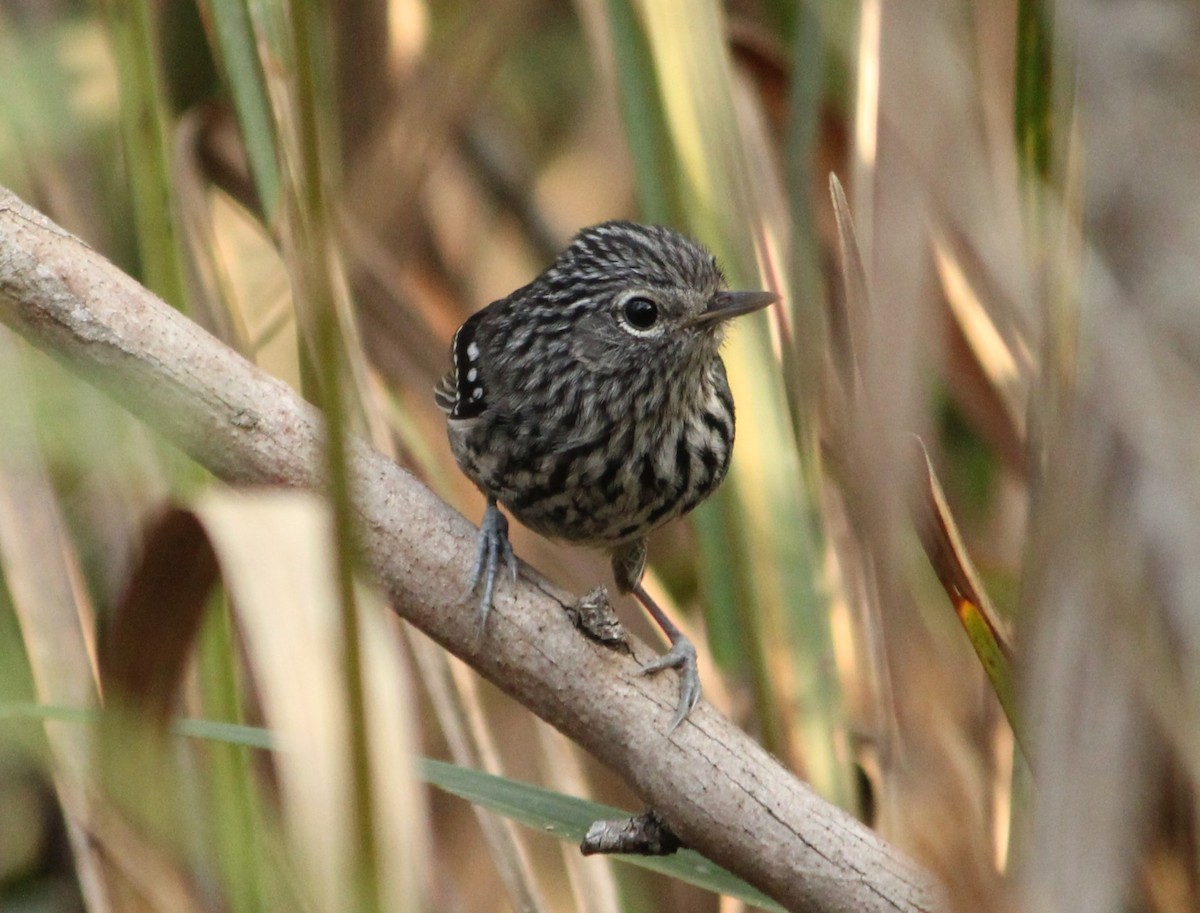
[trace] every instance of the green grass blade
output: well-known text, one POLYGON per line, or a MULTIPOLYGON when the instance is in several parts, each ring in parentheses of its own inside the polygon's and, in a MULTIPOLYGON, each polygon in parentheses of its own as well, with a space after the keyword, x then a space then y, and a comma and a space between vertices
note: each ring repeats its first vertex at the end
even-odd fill
MULTIPOLYGON (((708 600, 707 615, 714 640, 738 629, 749 647, 740 664, 757 698, 758 721, 769 749, 784 753, 783 732, 794 725, 802 747, 804 772, 819 792, 845 807, 852 807, 851 776, 835 735, 843 725, 823 580, 824 548, 815 519, 816 499, 808 492, 778 359, 764 318, 744 320, 731 332, 723 353, 738 406, 738 443, 728 481, 714 501, 696 512, 707 592, 727 601, 708 600), (802 715, 783 723, 786 705, 804 708, 802 715), (780 690, 778 670, 785 665, 788 683, 780 690)), ((763 287, 763 268, 787 290, 786 264, 776 263, 768 239, 782 213, 772 210, 770 177, 750 174, 750 142, 762 142, 739 120, 732 69, 718 3, 674 0, 640 6, 661 93, 661 107, 677 158, 679 192, 691 230, 715 249, 734 287, 763 287)))
POLYGON ((214 28, 219 57, 230 92, 248 157, 250 169, 263 211, 269 222, 273 222, 277 212, 280 189, 277 140, 269 96, 255 38, 251 16, 245 0, 202 0, 207 7, 214 28))
POLYGON ((913 518, 928 558, 944 588, 1008 720, 1019 748, 1026 753, 1029 748, 1028 734, 1022 723, 1017 702, 1012 649, 1008 636, 966 548, 924 444, 918 439, 915 446, 921 466, 920 475, 924 484, 920 499, 914 503, 913 518))
MULTIPOLYGON (((438 788, 489 809, 527 826, 577 844, 593 821, 629 817, 627 811, 550 791, 531 785, 427 758, 423 763, 423 772, 427 781, 438 788)), ((682 850, 670 857, 645 857, 618 855, 615 859, 668 875, 711 891, 733 897, 763 909, 775 911, 782 909, 767 897, 693 851, 682 850)))
MULTIPOLYGON (((253 767, 253 756, 245 746, 222 742, 213 744, 207 755, 210 765, 210 776, 204 779, 211 832, 218 846, 214 860, 228 889, 230 913, 257 913, 271 909, 263 876, 272 870, 265 835, 271 832, 264 819, 264 795, 253 767)), ((234 622, 224 595, 214 594, 210 599, 198 651, 197 676, 205 713, 216 715, 236 723, 241 720, 242 710, 239 688, 238 653, 234 637, 234 622)))
POLYGON ((1014 101, 1014 126, 1019 156, 1027 171, 1032 175, 1047 176, 1050 167, 1051 155, 1053 95, 1052 86, 1052 46, 1051 12, 1045 0, 1019 0, 1018 9, 1016 56, 1016 81, 1014 101))
POLYGON ((619 102, 627 141, 634 164, 634 174, 639 205, 644 219, 653 222, 679 225, 683 223, 684 207, 679 195, 680 183, 670 136, 659 100, 659 87, 649 46, 631 0, 606 0, 619 102))
MULTIPOLYGON (((536 786, 433 759, 423 759, 420 769, 422 778, 431 785, 543 833, 578 844, 590 825, 597 820, 627 818, 628 811, 550 791, 536 786)), ((739 899, 764 910, 782 912, 782 908, 760 892, 693 851, 682 850, 670 857, 643 857, 620 855, 613 858, 649 869, 714 892, 739 899)), ((258 727, 211 720, 179 719, 172 724, 174 734, 248 748, 282 750, 271 732, 258 727)), ((19 703, 0 704, 0 722, 15 720, 51 720, 92 724, 100 722, 102 711, 19 703)))
POLYGON ((808 4, 801 4, 797 10, 792 53, 784 179, 787 187, 792 236, 789 264, 793 293, 784 306, 788 308, 792 330, 791 343, 782 354, 792 400, 797 441, 810 492, 818 489, 818 432, 816 420, 827 340, 827 294, 821 262, 822 256, 811 192, 823 175, 814 174, 819 129, 826 88, 825 72, 828 65, 826 33, 820 17, 808 4))
POLYGON ((188 311, 186 272, 172 200, 172 165, 171 124, 158 60, 153 11, 148 0, 101 0, 112 35, 120 82, 120 121, 133 200, 135 222, 144 284, 177 309, 188 311))

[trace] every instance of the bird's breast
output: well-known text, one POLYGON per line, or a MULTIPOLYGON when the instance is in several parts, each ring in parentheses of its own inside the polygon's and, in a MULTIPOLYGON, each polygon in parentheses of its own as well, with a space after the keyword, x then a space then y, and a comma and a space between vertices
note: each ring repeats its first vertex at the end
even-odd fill
POLYGON ((688 512, 717 489, 728 468, 734 436, 734 408, 720 363, 691 383, 660 384, 653 390, 635 382, 609 389, 575 390, 559 388, 553 397, 506 404, 506 409, 489 410, 476 424, 451 435, 451 446, 460 465, 485 493, 497 498, 519 521, 543 535, 611 547, 636 538, 688 512))

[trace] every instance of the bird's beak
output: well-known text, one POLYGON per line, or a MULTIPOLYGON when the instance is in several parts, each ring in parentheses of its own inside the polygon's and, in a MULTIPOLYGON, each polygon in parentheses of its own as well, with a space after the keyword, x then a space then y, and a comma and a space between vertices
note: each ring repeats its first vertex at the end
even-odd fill
POLYGON ((722 291, 715 296, 708 309, 695 317, 691 322, 694 327, 717 323, 764 308, 778 300, 778 296, 771 292, 763 291, 722 291))

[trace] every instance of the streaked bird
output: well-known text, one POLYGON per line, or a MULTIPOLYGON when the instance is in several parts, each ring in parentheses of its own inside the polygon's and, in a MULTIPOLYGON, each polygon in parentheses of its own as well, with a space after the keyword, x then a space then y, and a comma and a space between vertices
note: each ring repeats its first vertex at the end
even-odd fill
POLYGON ((734 439, 734 406, 719 348, 727 320, 768 306, 777 296, 763 291, 730 291, 712 253, 669 228, 614 221, 584 229, 536 280, 469 317, 452 338, 450 369, 437 385, 436 400, 447 416, 450 445, 459 466, 488 499, 470 589, 478 590, 481 630, 486 624, 501 563, 517 574, 503 509, 541 535, 609 550, 617 588, 635 595, 670 639, 668 652, 644 668, 647 674, 674 667, 680 673, 680 697, 672 729, 685 719, 701 695, 695 649, 642 587, 649 532, 687 513, 715 491, 727 472, 734 439))

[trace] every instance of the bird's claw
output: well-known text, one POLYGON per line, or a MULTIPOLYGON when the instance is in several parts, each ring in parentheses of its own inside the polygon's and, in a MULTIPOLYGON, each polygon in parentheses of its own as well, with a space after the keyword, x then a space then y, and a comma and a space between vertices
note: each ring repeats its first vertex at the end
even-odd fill
POLYGON ((680 679, 680 695, 676 710, 667 732, 673 732, 692 711, 700 699, 702 691, 698 668, 696 651, 690 640, 680 634, 666 653, 643 666, 642 674, 651 675, 668 668, 678 669, 680 679))
POLYGON ((514 584, 517 578, 517 562, 508 535, 508 520, 494 503, 488 503, 480 528, 477 556, 463 601, 469 601, 482 581, 483 591, 478 604, 479 616, 479 631, 481 636, 485 628, 488 615, 492 606, 495 584, 501 560, 507 565, 514 584))

